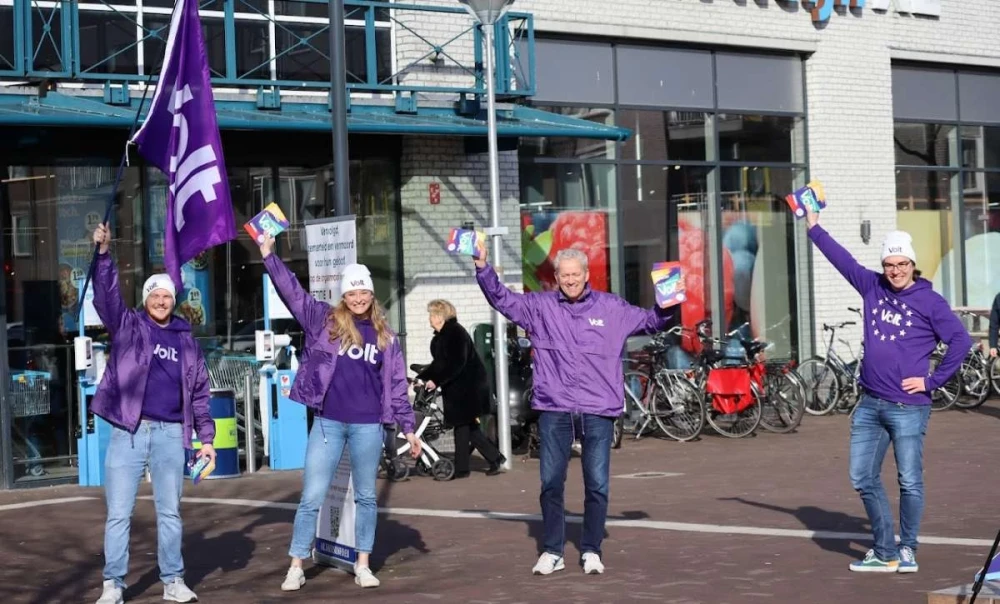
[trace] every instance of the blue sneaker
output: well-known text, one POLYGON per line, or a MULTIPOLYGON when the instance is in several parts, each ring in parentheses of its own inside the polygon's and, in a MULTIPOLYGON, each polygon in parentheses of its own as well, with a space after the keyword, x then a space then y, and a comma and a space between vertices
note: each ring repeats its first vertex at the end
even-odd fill
POLYGON ((852 562, 849 567, 851 571, 858 572, 885 573, 894 573, 898 571, 900 564, 898 560, 884 561, 878 558, 873 550, 869 550, 863 560, 852 562))
POLYGON ((916 560, 915 553, 913 549, 907 546, 903 546, 899 548, 900 560, 898 570, 899 573, 915 573, 920 569, 916 560))

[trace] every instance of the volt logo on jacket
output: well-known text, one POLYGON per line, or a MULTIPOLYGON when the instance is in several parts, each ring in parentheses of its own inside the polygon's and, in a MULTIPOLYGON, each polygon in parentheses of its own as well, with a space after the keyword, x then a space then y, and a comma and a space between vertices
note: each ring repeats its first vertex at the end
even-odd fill
POLYGON ((157 343, 152 354, 162 360, 168 360, 175 363, 179 361, 177 350, 173 347, 165 347, 157 343))
POLYGON ((591 326, 599 327, 603 327, 605 326, 604 321, 603 319, 593 318, 589 318, 589 322, 591 326))
POLYGON ((872 309, 872 315, 877 316, 882 324, 880 329, 875 319, 871 319, 871 325, 875 328, 873 333, 879 341, 884 341, 888 338, 891 342, 905 337, 907 333, 906 329, 913 326, 912 316, 914 312, 904 303, 900 303, 898 299, 879 298, 877 308, 872 309))
POLYGON ((379 351, 376 345, 368 343, 363 349, 354 344, 346 350, 341 350, 338 356, 342 356, 346 353, 349 358, 353 360, 358 360, 363 359, 373 365, 378 364, 378 355, 379 351))

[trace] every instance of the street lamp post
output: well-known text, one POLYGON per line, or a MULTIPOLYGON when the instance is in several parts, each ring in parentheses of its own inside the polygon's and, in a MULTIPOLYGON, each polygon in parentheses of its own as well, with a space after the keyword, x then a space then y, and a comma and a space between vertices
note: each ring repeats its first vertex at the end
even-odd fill
MULTIPOLYGON (((459 0, 480 23, 485 34, 488 129, 490 207, 491 223, 487 233, 492 239, 492 255, 494 268, 502 277, 502 236, 507 233, 500 219, 499 165, 495 101, 495 67, 494 25, 515 0, 459 0)), ((499 449, 506 459, 503 468, 510 471, 512 464, 510 421, 506 321, 502 314, 494 310, 492 315, 497 407, 497 432, 499 449)))

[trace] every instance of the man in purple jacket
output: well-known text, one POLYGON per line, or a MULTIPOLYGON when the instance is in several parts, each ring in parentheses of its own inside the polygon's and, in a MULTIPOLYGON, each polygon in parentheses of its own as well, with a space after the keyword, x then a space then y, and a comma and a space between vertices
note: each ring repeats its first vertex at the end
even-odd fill
POLYGON ((150 472, 157 518, 158 560, 164 589, 163 600, 188 603, 198 598, 183 582, 184 567, 181 552, 182 530, 180 502, 184 479, 185 449, 190 447, 195 429, 202 446, 197 456, 216 460, 213 445, 215 429, 209 406, 210 390, 204 358, 187 322, 172 315, 175 304, 174 284, 166 274, 152 275, 143 286, 143 311, 126 308, 120 291, 114 262, 109 253, 109 226, 99 224, 92 237, 100 249, 94 275, 94 305, 111 338, 111 355, 90 409, 113 426, 105 460, 107 517, 105 532, 105 560, 103 592, 96 604, 122 604, 129 559, 130 523, 138 488, 146 469, 150 472))
POLYGON ((555 273, 560 290, 556 292, 517 294, 505 287, 484 257, 475 261, 478 284, 491 306, 530 333, 533 349, 533 408, 539 411, 541 492, 540 497, 544 526, 543 551, 532 571, 537 575, 547 575, 566 568, 563 556, 565 537, 564 486, 571 449, 577 432, 582 438, 582 462, 585 491, 583 534, 580 548, 584 573, 599 574, 604 572, 601 554, 609 496, 609 467, 614 420, 622 413, 624 388, 621 358, 626 339, 634 334, 655 332, 664 328, 673 312, 660 309, 646 310, 631 305, 613 294, 590 290, 587 256, 578 250, 560 250, 555 259, 555 273))
POLYGON ((883 273, 869 270, 862 266, 818 224, 818 214, 808 213, 809 238, 862 297, 864 310, 864 355, 861 362, 860 382, 864 393, 851 419, 850 480, 860 495, 872 527, 874 546, 863 559, 852 563, 849 570, 860 572, 918 572, 915 554, 924 501, 922 458, 924 438, 931 410, 931 392, 946 383, 957 370, 972 346, 971 338, 944 298, 933 290, 930 281, 920 278, 910 234, 900 231, 889 232, 883 244, 881 255, 883 273), (900 546, 896 548, 892 513, 880 476, 882 465, 890 443, 893 447, 898 472, 900 492, 900 546), (937 368, 931 373, 929 360, 939 341, 948 344, 947 353, 937 368))

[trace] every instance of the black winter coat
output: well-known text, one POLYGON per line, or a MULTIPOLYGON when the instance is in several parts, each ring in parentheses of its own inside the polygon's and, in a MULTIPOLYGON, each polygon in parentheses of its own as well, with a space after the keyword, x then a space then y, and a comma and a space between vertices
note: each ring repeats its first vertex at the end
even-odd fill
POLYGON ((442 391, 445 420, 451 426, 474 423, 477 418, 489 412, 491 391, 485 366, 475 349, 473 341, 465 329, 454 318, 446 321, 432 339, 430 346, 433 361, 418 377, 423 380, 432 380, 442 391))

